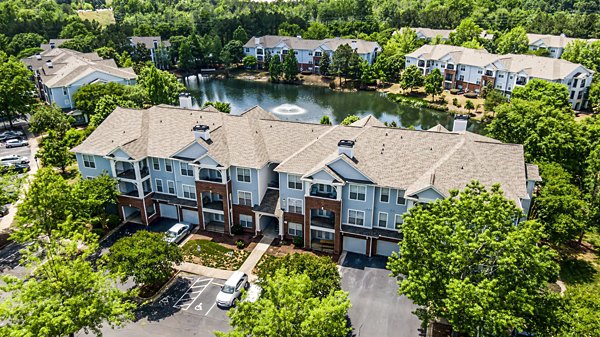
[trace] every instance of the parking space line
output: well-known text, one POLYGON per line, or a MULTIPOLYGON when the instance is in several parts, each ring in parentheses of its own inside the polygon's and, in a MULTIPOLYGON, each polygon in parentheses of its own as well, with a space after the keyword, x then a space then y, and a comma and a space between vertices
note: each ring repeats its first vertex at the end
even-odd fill
POLYGON ((205 315, 206 317, 214 307, 216 304, 216 300, 214 304, 213 302, 213 304, 209 309, 205 315))
POLYGON ((189 308, 203 292, 211 283, 213 279, 212 278, 208 279, 198 279, 193 283, 173 306, 175 308, 179 308, 183 310, 188 310, 189 308), (208 283, 197 286, 196 284, 200 282, 205 282, 208 281, 208 283), (191 297, 189 299, 183 299, 186 295, 191 297), (202 288, 199 290, 193 290, 197 288, 202 288), (189 296, 193 294, 194 296, 189 296))

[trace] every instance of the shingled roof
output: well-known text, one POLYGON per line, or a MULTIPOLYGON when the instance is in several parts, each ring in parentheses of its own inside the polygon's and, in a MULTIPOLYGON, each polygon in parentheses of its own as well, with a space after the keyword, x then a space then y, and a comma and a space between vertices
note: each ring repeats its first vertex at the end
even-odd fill
POLYGON ((335 51, 341 45, 347 44, 355 49, 360 54, 370 53, 376 50, 381 52, 381 48, 377 42, 368 41, 359 39, 332 38, 320 40, 304 39, 300 37, 266 35, 261 37, 253 37, 243 46, 246 48, 254 48, 258 45, 260 45, 264 48, 274 48, 280 44, 285 44, 289 49, 300 50, 315 50, 320 47, 324 47, 326 49, 335 51))
POLYGON ((73 152, 105 156, 117 149, 122 149, 134 159, 142 159, 148 156, 168 158, 194 143, 198 143, 207 149, 210 156, 224 167, 239 166, 259 169, 270 163, 278 164, 274 171, 303 175, 311 174, 320 168, 328 169, 340 179, 345 179, 328 166, 332 161, 341 158, 371 180, 372 184, 405 190, 407 196, 428 188, 432 188, 447 197, 451 189, 462 189, 472 180, 478 180, 487 186, 499 183, 508 197, 516 201, 529 198, 526 189, 526 180, 539 180, 539 174, 535 165, 525 164, 522 145, 507 144, 479 135, 468 132, 455 133, 439 127, 424 131, 385 127, 374 116, 368 116, 349 126, 338 125, 334 126, 278 120, 276 116, 257 106, 240 115, 225 114, 212 109, 194 110, 161 105, 144 110, 118 108, 81 144, 74 148, 73 152), (197 123, 210 126, 210 141, 196 139, 191 129, 197 123), (338 152, 339 140, 354 140, 352 159, 338 152))

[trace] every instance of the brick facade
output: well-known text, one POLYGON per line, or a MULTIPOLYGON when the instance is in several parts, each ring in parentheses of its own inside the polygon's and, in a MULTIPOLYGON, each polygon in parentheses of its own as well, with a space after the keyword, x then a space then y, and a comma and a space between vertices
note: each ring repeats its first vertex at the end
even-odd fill
POLYGON ((125 218, 123 211, 124 206, 136 208, 139 210, 141 219, 144 225, 149 225, 154 221, 160 216, 158 203, 154 202, 152 199, 153 192, 143 199, 135 198, 123 195, 119 195, 117 198, 117 207, 119 216, 124 222, 125 218), (151 205, 154 205, 155 212, 151 217, 146 218, 146 208, 151 205))
POLYGON ((224 220, 224 233, 231 233, 229 227, 230 221, 229 202, 230 196, 228 192, 231 191, 231 180, 226 184, 204 181, 196 181, 196 190, 198 209, 199 219, 201 226, 205 229, 202 224, 204 224, 203 213, 202 192, 207 192, 216 193, 221 195, 223 204, 224 220))
MULTIPOLYGON (((288 239, 289 240, 293 240, 293 236, 289 235, 288 232, 288 227, 289 229, 288 223, 290 222, 302 224, 304 229, 304 215, 295 213, 284 212, 283 217, 284 222, 283 226, 283 230, 284 238, 288 239)), ((304 234, 305 238, 308 235, 304 234)))
POLYGON ((233 220, 232 224, 235 225, 240 223, 240 214, 248 215, 252 217, 252 228, 244 228, 244 232, 251 233, 255 233, 257 224, 256 223, 255 219, 255 215, 253 211, 252 206, 238 205, 233 204, 232 209, 233 217, 232 215, 233 220))
POLYGON ((340 254, 342 250, 342 240, 340 232, 341 230, 341 201, 337 200, 328 199, 305 196, 304 221, 304 243, 306 248, 310 248, 310 209, 322 209, 333 212, 335 215, 335 221, 334 228, 335 232, 334 241, 334 254, 340 254))

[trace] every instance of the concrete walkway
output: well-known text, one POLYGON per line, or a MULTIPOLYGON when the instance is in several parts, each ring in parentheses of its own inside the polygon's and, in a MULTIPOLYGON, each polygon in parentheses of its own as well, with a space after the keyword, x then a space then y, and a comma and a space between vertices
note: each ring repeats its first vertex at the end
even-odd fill
POLYGON ((227 280, 233 273, 233 271, 224 270, 208 267, 192 263, 184 262, 180 265, 175 267, 177 270, 193 274, 200 275, 212 278, 222 279, 227 280))
POLYGON ((249 275, 250 282, 254 282, 257 278, 252 272, 254 268, 268 249, 271 244, 275 238, 275 236, 269 235, 265 235, 261 240, 255 247, 251 253, 240 268, 239 270, 249 275))
MULTIPOLYGON (((32 177, 37 171, 39 167, 37 162, 35 156, 38 150, 38 138, 34 138, 30 132, 26 129, 26 136, 27 134, 30 150, 30 164, 30 170, 28 173, 28 178, 32 177)), ((0 231, 10 228, 14 220, 17 210, 17 205, 21 202, 21 198, 17 202, 13 203, 9 206, 9 210, 8 214, 0 219, 0 231)), ((24 182, 22 193, 24 194, 28 186, 29 178, 24 182)))

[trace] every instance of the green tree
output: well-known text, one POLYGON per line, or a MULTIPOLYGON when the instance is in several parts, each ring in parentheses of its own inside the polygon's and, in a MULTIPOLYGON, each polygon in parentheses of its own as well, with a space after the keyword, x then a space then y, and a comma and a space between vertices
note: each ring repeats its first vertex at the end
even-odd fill
POLYGON ((203 106, 204 107, 212 106, 217 110, 224 113, 231 113, 231 107, 230 103, 224 102, 214 101, 216 102, 208 101, 204 103, 203 106))
POLYGON ((35 108, 35 112, 29 119, 30 130, 34 133, 39 134, 52 130, 63 136, 70 128, 73 118, 64 113, 55 105, 49 106, 45 104, 40 104, 35 108))
POLYGON ((401 230, 404 239, 400 244, 400 252, 388 259, 388 266, 400 285, 399 294, 405 295, 422 308, 416 311, 426 325, 432 318, 439 317, 446 318, 456 332, 463 332, 473 336, 506 335, 511 329, 528 330, 532 325, 528 319, 536 310, 545 296, 547 282, 556 280, 558 270, 553 253, 548 247, 539 245, 543 233, 537 223, 529 221, 515 225, 515 220, 523 216, 513 201, 507 199, 497 184, 488 190, 478 182, 471 182, 462 192, 452 191, 450 198, 436 200, 425 207, 417 206, 405 215, 401 230))
POLYGON ((330 60, 329 53, 325 52, 324 51, 318 65, 320 74, 324 76, 328 76, 329 74, 331 61, 330 60))
POLYGON ((411 65, 405 69, 402 73, 400 81, 400 87, 404 90, 409 89, 412 94, 413 89, 422 86, 424 82, 424 77, 423 79, 422 71, 415 65, 411 65))
POLYGON ((467 18, 462 20, 453 32, 450 33, 449 38, 452 44, 455 45, 460 46, 467 42, 474 40, 479 40, 483 29, 476 24, 473 19, 467 18))
POLYGON ((100 223, 106 229, 108 229, 107 224, 108 210, 116 206, 119 193, 118 187, 118 181, 104 173, 91 179, 82 179, 72 187, 71 195, 77 206, 74 209, 74 216, 79 219, 85 219, 93 223, 100 223))
POLYGON ((330 257, 324 256, 317 256, 306 254, 295 253, 286 255, 282 257, 265 259, 260 265, 257 275, 260 280, 267 280, 275 275, 278 269, 284 269, 292 273, 303 274, 307 275, 313 282, 312 286, 313 296, 322 298, 327 296, 332 291, 341 290, 341 279, 336 264, 332 261, 330 257))
POLYGON ((248 55, 244 57, 242 62, 244 66, 245 67, 251 69, 256 69, 258 62, 256 57, 252 55, 248 55))
POLYGON ((138 77, 138 83, 144 90, 149 101, 152 105, 165 104, 176 104, 180 93, 185 91, 185 86, 179 82, 173 74, 158 69, 153 65, 149 65, 142 69, 142 70, 138 77))
POLYGON ((132 101, 115 96, 111 95, 101 97, 96 103, 96 105, 93 116, 91 116, 89 125, 92 127, 96 127, 100 125, 117 107, 128 108, 139 108, 138 104, 132 101))
POLYGON ((292 81, 296 79, 299 72, 299 67, 297 59, 295 55, 295 51, 291 48, 284 57, 282 67, 284 79, 287 81, 292 81))
POLYGON ((338 47, 333 54, 332 58, 331 67, 331 71, 335 74, 340 77, 340 86, 342 77, 346 77, 348 73, 349 69, 350 61, 352 57, 353 51, 351 47, 347 43, 338 47))
POLYGON ((20 117, 24 117, 31 109, 35 102, 34 95, 35 88, 30 78, 33 75, 31 71, 27 69, 25 65, 17 59, 13 57, 6 59, 6 55, 0 51, 0 117, 9 121, 12 128, 14 120, 20 117))
POLYGON ((468 100, 465 101, 465 109, 467 109, 469 113, 471 113, 469 112, 475 108, 473 101, 468 99, 468 100))
POLYGON ((298 24, 286 22, 282 22, 279 26, 277 35, 284 36, 297 36, 302 34, 302 29, 298 24))
POLYGON ((233 41, 230 41, 224 46, 222 50, 221 55, 225 52, 229 53, 231 57, 232 62, 236 63, 240 61, 244 56, 243 49, 243 43, 239 41, 235 40, 231 40, 233 41))
POLYGON ((498 90, 492 89, 486 95, 484 103, 484 107, 485 111, 495 111, 496 107, 502 104, 507 102, 507 98, 498 90))
POLYGON ((73 98, 76 108, 88 115, 93 115, 96 111, 97 106, 102 97, 108 96, 117 97, 121 100, 135 102, 135 107, 142 108, 144 101, 148 100, 145 88, 138 85, 132 86, 128 86, 120 83, 110 82, 108 83, 100 83, 88 84, 81 87, 73 94, 73 98))
POLYGON ((259 336, 278 336, 303 337, 307 336, 322 337, 344 337, 352 330, 347 324, 346 316, 351 305, 346 292, 338 290, 332 292, 323 298, 313 297, 313 282, 307 274, 288 273, 285 269, 280 269, 274 275, 263 282, 263 290, 258 300, 254 303, 247 301, 240 303, 228 313, 233 330, 227 333, 221 332, 215 333, 220 337, 259 336))
POLYGON ((6 46, 6 50, 8 54, 13 55, 17 55, 23 50, 30 48, 40 47, 40 44, 44 43, 45 41, 44 37, 36 33, 20 33, 13 36, 10 43, 6 46))
POLYGON ((162 284, 168 280, 173 274, 173 265, 177 265, 184 261, 180 248, 176 244, 168 243, 165 239, 163 233, 150 232, 144 230, 137 232, 131 236, 120 239, 110 248, 110 252, 106 257, 106 263, 109 270, 118 275, 123 282, 131 276, 137 284, 146 285, 157 285, 162 284))
POLYGON ((243 44, 245 44, 249 39, 248 35, 244 28, 242 26, 238 26, 234 32, 233 33, 233 40, 235 40, 240 42, 243 44))
POLYGON ((478 39, 472 39, 472 40, 464 42, 461 46, 466 48, 475 49, 484 49, 484 47, 478 39))
POLYGON ((379 78, 384 81, 389 82, 398 82, 400 79, 401 72, 405 65, 405 60, 403 55, 397 54, 389 56, 382 54, 377 57, 374 65, 376 69, 379 73, 379 78))
POLYGON ((332 125, 331 121, 329 116, 325 115, 323 116, 322 116, 320 120, 320 124, 325 125, 332 125))
POLYGON ((40 159, 43 166, 54 167, 60 168, 63 174, 66 173, 67 166, 74 162, 74 156, 71 152, 64 139, 63 135, 61 135, 56 131, 50 130, 47 135, 40 144, 40 148, 36 155, 40 159))
POLYGON ((425 92, 432 96, 432 102, 435 102, 435 95, 440 95, 443 91, 443 77, 441 71, 437 68, 430 73, 426 76, 424 80, 425 86, 425 92))
POLYGON ((162 44, 156 49, 155 54, 155 62, 157 67, 162 70, 170 68, 172 64, 171 61, 171 57, 169 49, 168 49, 162 44))
POLYGON ((138 43, 132 47, 131 48, 130 52, 131 58, 135 63, 143 63, 151 60, 149 51, 144 43, 138 43))
POLYGON ((524 28, 519 26, 512 29, 498 39, 497 50, 498 54, 507 54, 511 53, 518 54, 523 54, 528 52, 529 48, 529 41, 527 37, 526 32, 524 28))
POLYGON ((274 82, 278 82, 280 79, 283 73, 283 69, 281 61, 279 55, 275 55, 271 60, 269 66, 270 79, 274 82))
POLYGON ((328 26, 324 24, 317 21, 313 21, 309 26, 303 36, 305 39, 309 39, 320 40, 330 37, 330 34, 328 26))
POLYGON ((590 87, 588 94, 589 103, 592 110, 596 113, 600 113, 600 81, 594 81, 590 87))
POLYGON ((540 172, 543 180, 541 184, 539 192, 534 200, 533 212, 532 213, 544 226, 544 230, 547 235, 549 240, 555 243, 564 243, 577 237, 584 231, 586 223, 587 206, 582 194, 578 187, 572 184, 572 176, 559 165, 554 163, 540 165, 540 172))
POLYGON ((184 71, 188 71, 194 68, 195 64, 195 59, 192 53, 192 50, 190 45, 187 41, 183 41, 179 47, 178 54, 179 56, 178 61, 179 59, 178 67, 184 71))
POLYGON ((13 202, 17 201, 20 195, 22 188, 24 180, 23 176, 17 174, 6 167, 3 167, 4 170, 0 171, 0 205, 6 205, 13 202))
POLYGON ((358 116, 354 115, 349 115, 345 117, 340 124, 342 125, 346 125, 347 126, 361 119, 358 116))
POLYGON ((530 101, 540 101, 547 105, 558 108, 569 108, 570 110, 571 105, 569 101, 569 92, 567 86, 563 84, 550 82, 539 79, 531 79, 525 86, 515 87, 511 95, 511 99, 520 99, 530 101))
POLYGON ((576 40, 571 42, 566 46, 564 51, 561 56, 561 58, 574 63, 579 63, 592 70, 597 72, 600 71, 600 41, 588 42, 581 40, 576 40))
POLYGON ((1 288, 8 295, 0 304, 0 318, 4 323, 0 328, 0 336, 33 336, 48 337, 73 335, 82 330, 89 331, 100 336, 102 326, 117 327, 134 318, 133 311, 136 306, 130 299, 133 294, 119 290, 113 279, 109 277, 104 269, 94 267, 88 259, 95 245, 83 251, 76 242, 55 242, 46 249, 44 263, 38 263, 31 277, 21 279, 8 275, 3 277, 4 284, 1 288))

